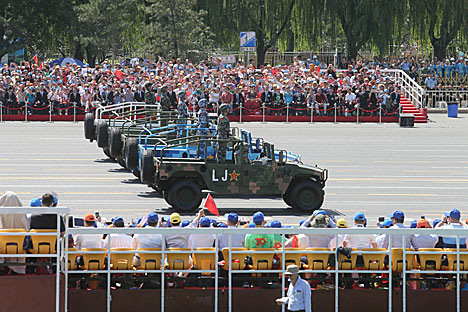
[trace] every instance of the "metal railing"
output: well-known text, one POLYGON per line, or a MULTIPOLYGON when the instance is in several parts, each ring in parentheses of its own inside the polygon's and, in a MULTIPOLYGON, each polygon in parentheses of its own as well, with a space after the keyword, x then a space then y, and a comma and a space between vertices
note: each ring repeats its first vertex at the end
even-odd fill
POLYGON ((468 107, 468 90, 439 90, 425 90, 424 102, 426 107, 437 108, 446 108, 448 104, 456 104, 460 107, 468 107))
POLYGON ((50 236, 55 233, 57 237, 56 243, 55 254, 4 254, 3 251, 6 246, 0 246, 0 258, 42 258, 46 257, 55 258, 56 266, 55 311, 60 312, 60 276, 59 272, 63 272, 61 265, 62 261, 63 250, 65 249, 66 239, 61 239, 60 225, 61 216, 64 217, 64 220, 68 220, 68 216, 70 213, 70 208, 58 207, 49 208, 43 207, 32 208, 18 207, 0 207, 0 215, 9 214, 24 214, 28 215, 49 214, 53 214, 57 216, 56 222, 57 225, 56 232, 28 232, 30 231, 22 232, 6 232, 0 231, 0 236, 50 236))
MULTIPOLYGON (((286 239, 285 235, 301 234, 316 235, 333 235, 338 247, 338 235, 343 234, 361 235, 366 234, 389 234, 388 245, 392 246, 392 239, 396 236, 403 236, 402 246, 406 246, 407 236, 415 234, 434 234, 440 236, 456 236, 457 246, 456 252, 457 256, 457 270, 442 271, 436 270, 413 270, 405 265, 407 254, 422 255, 429 252, 413 251, 407 251, 403 247, 403 268, 402 277, 403 311, 406 312, 406 284, 407 274, 455 274, 457 283, 457 312, 461 311, 460 300, 460 274, 467 274, 468 270, 460 270, 460 255, 468 255, 468 252, 461 252, 459 245, 460 237, 466 237, 466 229, 457 230, 453 229, 374 229, 368 228, 330 229, 304 228, 288 229, 254 228, 249 229, 215 228, 149 228, 105 228, 97 229, 81 228, 67 229, 66 234, 107 234, 108 244, 106 253, 109 260, 111 255, 121 253, 129 253, 129 251, 113 251, 110 247, 111 234, 162 234, 162 242, 161 251, 145 253, 160 253, 163 260, 168 253, 187 253, 187 251, 168 251, 165 241, 166 235, 175 234, 214 234, 216 238, 214 246, 216 251, 200 251, 192 250, 196 253, 215 253, 215 263, 218 264, 218 254, 219 238, 221 234, 229 234, 229 260, 233 260, 233 255, 247 252, 245 251, 232 251, 232 235, 241 234, 280 234, 282 238, 282 248, 275 250, 276 254, 281 255, 281 270, 232 270, 232 261, 229 261, 228 272, 228 286, 229 296, 228 303, 229 311, 232 311, 232 282, 233 274, 268 273, 285 273, 285 259, 287 254, 297 254, 298 250, 286 250, 284 247, 286 239)), ((335 267, 329 270, 301 270, 300 273, 326 273, 335 275, 335 311, 339 312, 339 274, 362 273, 388 274, 388 311, 392 311, 392 295, 393 287, 392 282, 394 275, 392 268, 392 248, 385 251, 352 251, 361 255, 370 254, 384 254, 388 256, 388 269, 376 270, 343 270, 339 268, 339 255, 334 251, 299 250, 300 254, 330 254, 335 256, 335 267)), ((106 269, 89 271, 69 271, 67 266, 64 267, 66 282, 69 274, 98 273, 107 274, 107 311, 110 311, 111 300, 110 283, 112 273, 161 273, 161 311, 164 311, 165 303, 164 293, 165 289, 164 280, 166 273, 182 272, 187 273, 207 273, 214 274, 215 290, 215 307, 214 311, 218 312, 218 272, 217 267, 211 270, 167 270, 163 264, 160 270, 111 270, 109 261, 106 269)), ((63 257, 68 260, 68 254, 85 254, 85 251, 70 252, 65 248, 63 257)), ((282 294, 284 297, 286 283, 284 274, 281 275, 282 294)), ((272 251, 248 250, 250 254, 272 253, 272 251)), ((452 253, 441 248, 437 253, 442 254, 452 253)), ((67 302, 68 291, 65 291, 65 302, 67 302)), ((137 249, 136 253, 144 253, 137 249)))

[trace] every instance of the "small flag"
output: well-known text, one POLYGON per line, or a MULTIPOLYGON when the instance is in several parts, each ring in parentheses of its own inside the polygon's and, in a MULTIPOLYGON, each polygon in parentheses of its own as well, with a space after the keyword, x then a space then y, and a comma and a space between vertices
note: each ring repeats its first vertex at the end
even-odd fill
POLYGON ((43 68, 43 62, 41 62, 41 64, 39 68, 41 71, 43 68))
POLYGON ((33 58, 34 61, 37 65, 38 63, 38 57, 36 53, 33 58))
POLYGON ((220 216, 219 213, 218 209, 215 203, 213 198, 212 198, 211 194, 208 194, 208 195, 205 202, 204 207, 208 209, 209 212, 215 215, 220 216))
POLYGON ((118 69, 114 72, 115 76, 117 76, 118 80, 122 80, 121 79, 124 74, 123 72, 118 69))

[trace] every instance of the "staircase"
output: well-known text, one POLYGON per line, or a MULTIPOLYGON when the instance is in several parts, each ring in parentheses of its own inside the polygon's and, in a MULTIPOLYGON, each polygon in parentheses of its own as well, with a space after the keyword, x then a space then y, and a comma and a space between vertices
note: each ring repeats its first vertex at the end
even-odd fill
POLYGON ((401 95, 400 103, 403 115, 404 114, 413 114, 414 116, 414 122, 417 123, 427 123, 427 115, 425 115, 417 108, 412 104, 410 100, 405 97, 405 96, 401 95))

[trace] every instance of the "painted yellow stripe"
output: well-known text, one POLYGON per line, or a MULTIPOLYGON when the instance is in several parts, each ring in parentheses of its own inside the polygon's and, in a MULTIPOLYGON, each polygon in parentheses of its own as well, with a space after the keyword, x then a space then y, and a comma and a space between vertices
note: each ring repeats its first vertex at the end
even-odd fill
POLYGON ((387 193, 389 194, 383 193, 370 193, 367 195, 372 196, 440 196, 437 194, 414 194, 396 193, 387 193))
POLYGON ((60 194, 69 195, 130 195, 135 194, 137 193, 129 192, 63 192, 60 194))

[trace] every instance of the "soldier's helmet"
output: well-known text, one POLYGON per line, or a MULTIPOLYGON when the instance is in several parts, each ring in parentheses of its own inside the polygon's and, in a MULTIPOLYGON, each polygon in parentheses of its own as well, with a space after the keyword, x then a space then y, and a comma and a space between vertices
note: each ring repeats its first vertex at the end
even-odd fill
POLYGON ((148 90, 152 87, 152 83, 150 82, 146 82, 144 85, 145 89, 149 89, 148 90))
POLYGON ((219 108, 220 112, 227 112, 229 109, 229 105, 227 104, 222 104, 219 108))
POLYGON ((198 103, 198 105, 201 109, 202 108, 206 107, 206 101, 205 99, 201 99, 198 103))

